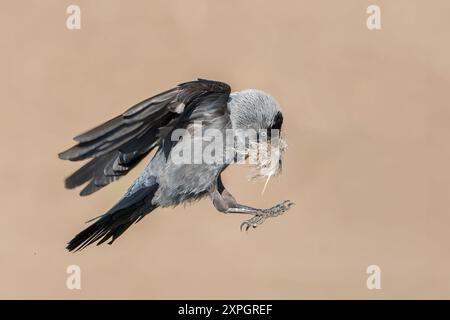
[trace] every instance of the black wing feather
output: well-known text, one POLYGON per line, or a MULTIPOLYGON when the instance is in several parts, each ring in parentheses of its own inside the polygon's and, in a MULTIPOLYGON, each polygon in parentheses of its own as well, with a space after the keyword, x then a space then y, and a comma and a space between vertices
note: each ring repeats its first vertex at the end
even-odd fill
POLYGON ((191 115, 195 106, 200 99, 220 99, 225 108, 231 90, 230 86, 224 83, 210 80, 199 79, 197 80, 183 83, 174 88, 142 101, 130 108, 122 114, 74 138, 79 143, 58 155, 63 160, 78 161, 93 158, 90 161, 66 179, 65 184, 67 188, 74 188, 89 181, 86 187, 81 191, 80 195, 88 195, 98 190, 125 175, 133 168, 154 148, 158 145, 163 137, 175 128, 182 126, 183 121, 191 115))

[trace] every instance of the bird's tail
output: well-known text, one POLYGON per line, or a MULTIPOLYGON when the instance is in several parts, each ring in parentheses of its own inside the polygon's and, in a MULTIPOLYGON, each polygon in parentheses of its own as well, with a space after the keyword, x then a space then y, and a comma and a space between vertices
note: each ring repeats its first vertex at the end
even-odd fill
POLYGON ((108 244, 111 244, 133 224, 139 221, 146 215, 155 209, 157 206, 151 204, 151 201, 157 188, 157 184, 152 186, 143 188, 129 197, 125 197, 106 213, 92 220, 99 219, 75 236, 67 245, 66 248, 69 251, 78 251, 95 242, 99 245, 109 240, 108 244))

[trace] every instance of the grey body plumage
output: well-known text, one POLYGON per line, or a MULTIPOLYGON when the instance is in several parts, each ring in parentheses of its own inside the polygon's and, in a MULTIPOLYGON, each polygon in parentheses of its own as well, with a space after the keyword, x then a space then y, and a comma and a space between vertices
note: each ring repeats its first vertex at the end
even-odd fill
MULTIPOLYGON (((96 221, 70 241, 67 247, 68 251, 79 250, 92 243, 100 244, 108 240, 112 243, 118 237, 130 226, 158 207, 174 206, 209 195, 218 211, 229 213, 248 213, 255 216, 244 223, 246 227, 255 227, 267 218, 278 215, 288 210, 293 203, 286 201, 268 209, 258 209, 240 205, 223 186, 220 175, 229 163, 175 163, 170 156, 176 149, 195 142, 187 140, 173 141, 170 134, 175 130, 181 128, 193 133, 196 121, 202 121, 202 130, 215 129, 223 133, 230 129, 259 129, 281 128, 282 118, 281 111, 278 104, 273 97, 261 91, 252 89, 232 93, 228 85, 221 82, 200 79, 181 84, 174 88, 144 101, 134 106, 121 115, 75 138, 79 144, 58 155, 62 159, 75 161, 89 158, 93 159, 66 179, 66 188, 73 188, 89 181, 88 185, 82 190, 81 195, 88 195, 125 175, 144 157, 154 148, 158 148, 153 158, 119 201, 96 221)), ((201 140, 203 144, 211 143, 201 140)))

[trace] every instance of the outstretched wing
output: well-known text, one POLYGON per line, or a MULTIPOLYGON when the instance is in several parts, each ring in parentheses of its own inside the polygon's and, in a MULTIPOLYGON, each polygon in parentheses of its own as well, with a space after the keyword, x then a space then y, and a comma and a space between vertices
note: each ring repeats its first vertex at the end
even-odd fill
POLYGON ((158 146, 161 140, 173 129, 184 125, 185 120, 197 114, 201 117, 200 112, 195 112, 196 106, 206 104, 198 102, 209 101, 215 108, 219 107, 225 110, 230 93, 230 86, 224 83, 210 80, 199 79, 195 81, 183 83, 174 88, 147 99, 137 104, 118 116, 74 138, 78 144, 59 154, 59 159, 77 161, 93 158, 91 160, 71 175, 65 181, 65 187, 71 189, 88 182, 87 186, 79 194, 83 196, 91 194, 128 173, 133 168, 153 149, 158 146))

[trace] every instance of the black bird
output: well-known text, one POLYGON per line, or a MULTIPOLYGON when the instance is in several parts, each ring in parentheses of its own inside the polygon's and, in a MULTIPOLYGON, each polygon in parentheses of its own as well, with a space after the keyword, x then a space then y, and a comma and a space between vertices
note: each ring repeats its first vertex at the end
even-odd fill
MULTIPOLYGON (((266 218, 277 216, 288 210, 294 204, 289 201, 284 201, 268 209, 259 209, 239 204, 225 188, 221 180, 221 173, 230 163, 229 159, 210 163, 174 162, 172 155, 199 143, 206 148, 211 142, 203 138, 190 140, 184 135, 175 141, 173 137, 176 130, 183 129, 185 133, 195 135, 196 122, 202 122, 201 132, 204 133, 208 130, 225 134, 229 130, 235 132, 238 140, 244 141, 244 151, 248 152, 260 138, 249 138, 238 132, 252 130, 259 132, 274 129, 281 129, 283 118, 279 105, 273 97, 261 91, 252 89, 231 93, 230 86, 222 82, 200 79, 180 84, 174 88, 147 99, 135 105, 120 115, 74 138, 79 143, 58 155, 60 159, 78 161, 90 158, 92 159, 65 180, 65 187, 71 189, 88 182, 79 195, 85 196, 91 194, 125 175, 139 163, 153 149, 158 148, 149 164, 116 205, 102 215, 92 220, 97 220, 73 238, 66 247, 70 251, 79 250, 97 241, 97 245, 106 241, 110 244, 133 224, 158 207, 174 206, 187 201, 197 200, 209 194, 216 209, 221 212, 250 214, 254 216, 241 224, 246 229, 260 225, 266 218)), ((261 174, 269 177, 278 173, 281 162, 281 152, 274 164, 258 163, 261 174)))

